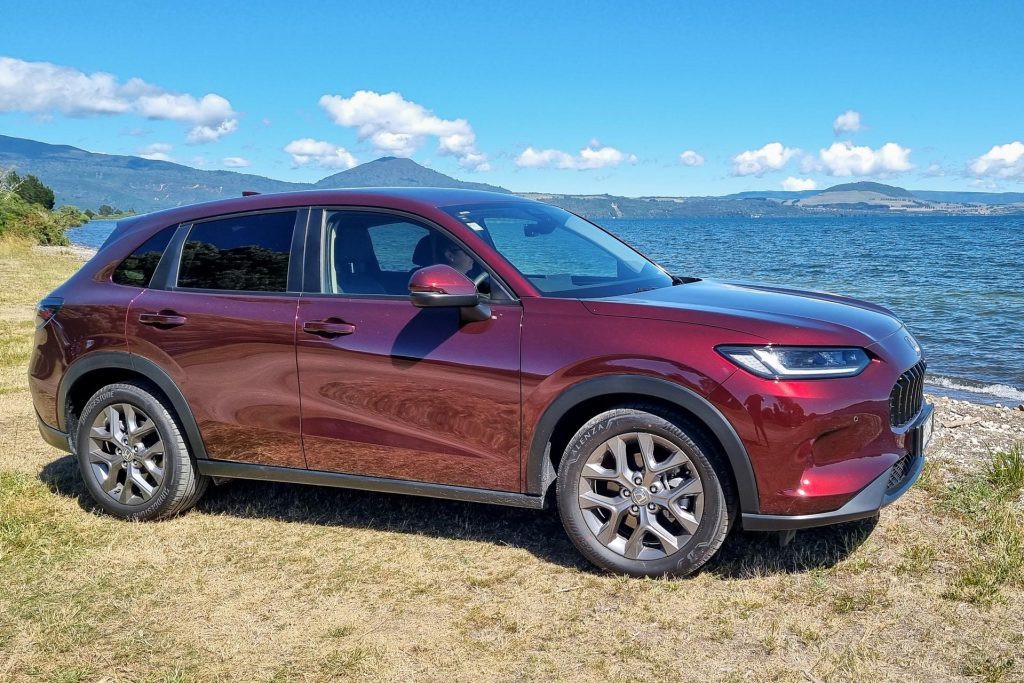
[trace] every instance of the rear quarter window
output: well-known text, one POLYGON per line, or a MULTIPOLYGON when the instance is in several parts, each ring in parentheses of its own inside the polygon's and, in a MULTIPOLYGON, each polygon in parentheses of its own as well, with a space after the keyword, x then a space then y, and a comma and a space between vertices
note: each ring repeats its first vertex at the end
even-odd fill
POLYGON ((112 281, 118 284, 143 288, 148 287, 159 262, 177 226, 161 230, 147 240, 119 264, 112 275, 112 281))

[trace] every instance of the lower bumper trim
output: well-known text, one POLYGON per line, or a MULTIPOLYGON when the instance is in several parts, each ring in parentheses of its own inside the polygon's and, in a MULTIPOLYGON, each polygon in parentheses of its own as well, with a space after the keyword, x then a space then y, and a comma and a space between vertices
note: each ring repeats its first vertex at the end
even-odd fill
POLYGON ((897 490, 888 491, 891 467, 874 480, 851 500, 837 510, 809 515, 767 515, 748 513, 742 514, 742 525, 745 530, 754 531, 783 531, 817 527, 854 521, 874 516, 884 507, 903 495, 918 479, 923 469, 925 459, 922 454, 915 458, 912 472, 897 490))
POLYGON ((38 429, 43 439, 50 445, 67 452, 72 452, 70 447, 68 434, 46 424, 40 416, 36 414, 38 429))

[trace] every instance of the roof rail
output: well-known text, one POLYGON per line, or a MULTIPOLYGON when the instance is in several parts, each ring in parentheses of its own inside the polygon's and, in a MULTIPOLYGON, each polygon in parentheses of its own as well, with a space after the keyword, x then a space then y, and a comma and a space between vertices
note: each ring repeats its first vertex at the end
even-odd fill
POLYGON ((261 194, 260 192, 248 190, 245 190, 241 192, 243 197, 255 196, 261 194))

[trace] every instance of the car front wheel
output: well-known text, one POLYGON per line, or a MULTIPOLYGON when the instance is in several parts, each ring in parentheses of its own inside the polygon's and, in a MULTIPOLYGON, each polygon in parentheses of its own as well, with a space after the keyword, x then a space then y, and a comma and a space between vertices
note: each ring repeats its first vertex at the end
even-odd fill
POLYGON ((208 485, 208 478, 199 474, 171 408, 155 388, 146 383, 130 381, 105 386, 88 401, 78 421, 76 451, 83 477, 91 495, 104 510, 123 519, 148 520, 169 517, 191 508, 201 497, 208 485))
POLYGON ((717 552, 727 535, 734 509, 731 481, 712 442, 694 424, 658 406, 627 406, 601 413, 582 427, 570 442, 560 463, 556 487, 560 515, 567 534, 584 556, 601 568, 634 576, 685 576, 697 570, 717 552))

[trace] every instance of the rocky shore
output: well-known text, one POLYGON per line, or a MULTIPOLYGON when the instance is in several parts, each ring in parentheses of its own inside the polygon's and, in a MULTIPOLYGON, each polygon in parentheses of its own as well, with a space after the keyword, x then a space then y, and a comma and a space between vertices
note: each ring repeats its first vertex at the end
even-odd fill
POLYGON ((928 400, 935 405, 935 431, 927 454, 928 458, 953 463, 965 469, 973 469, 986 460, 986 456, 993 452, 1008 450, 1016 444, 1024 444, 1024 407, 991 406, 943 397, 928 396, 928 400))

